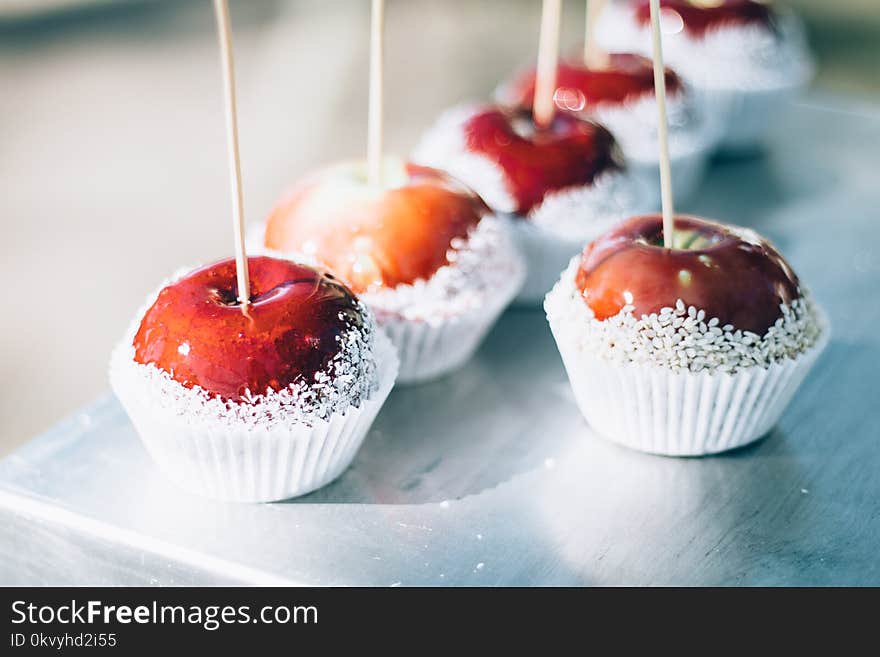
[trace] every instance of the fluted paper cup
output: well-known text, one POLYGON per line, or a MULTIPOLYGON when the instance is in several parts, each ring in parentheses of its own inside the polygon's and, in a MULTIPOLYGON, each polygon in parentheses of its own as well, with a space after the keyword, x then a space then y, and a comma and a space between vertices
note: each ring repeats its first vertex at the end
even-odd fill
MULTIPOLYGON (((710 150, 707 145, 705 148, 670 154, 671 178, 674 198, 683 202, 691 198, 697 190, 707 166, 710 150)), ((659 209, 661 204, 660 187, 659 158, 638 158, 630 156, 628 160, 628 165, 631 175, 645 191, 646 207, 650 206, 651 210, 659 209)))
MULTIPOLYGON (((528 273, 513 303, 523 306, 539 306, 547 293, 553 286, 572 257, 580 252, 589 240, 581 237, 565 237, 547 231, 527 220, 516 216, 509 216, 508 225, 514 242, 525 260, 528 273)), ((611 227, 614 221, 602 223, 601 229, 597 226, 597 234, 611 227)))
POLYGON ((500 315, 509 304, 520 288, 525 277, 525 266, 517 259, 511 275, 502 287, 492 291, 482 306, 461 313, 429 319, 411 318, 384 314, 380 308, 374 308, 378 323, 387 333, 391 341, 397 349, 400 361, 398 384, 408 384, 426 382, 447 375, 460 367, 471 358, 500 315))
POLYGON ((332 414, 327 420, 317 419, 309 424, 276 422, 269 426, 261 426, 253 421, 227 422, 209 422, 152 402, 157 392, 142 365, 132 360, 130 344, 124 342, 117 347, 111 360, 110 377, 112 388, 128 414, 146 449, 161 471, 180 487, 198 495, 220 500, 238 502, 270 502, 303 495, 324 486, 337 477, 349 466, 394 383, 398 367, 395 350, 381 329, 376 329, 374 346, 379 381, 377 389, 358 406, 350 406, 345 412, 332 414))
POLYGON ((818 310, 822 334, 814 345, 797 356, 772 363, 769 367, 749 366, 732 373, 703 371, 674 370, 660 366, 612 361, 582 348, 579 333, 582 328, 554 311, 548 297, 547 310, 550 327, 560 353, 578 406, 585 419, 598 434, 612 441, 643 452, 672 456, 698 456, 722 452, 746 445, 764 436, 777 422, 805 377, 827 344, 830 331, 825 316, 818 310))
POLYGON ((709 115, 716 118, 719 134, 718 148, 722 151, 735 153, 748 150, 758 147, 773 130, 785 115, 786 111, 808 86, 809 78, 803 78, 770 87, 749 89, 705 87, 695 87, 695 93, 709 115))

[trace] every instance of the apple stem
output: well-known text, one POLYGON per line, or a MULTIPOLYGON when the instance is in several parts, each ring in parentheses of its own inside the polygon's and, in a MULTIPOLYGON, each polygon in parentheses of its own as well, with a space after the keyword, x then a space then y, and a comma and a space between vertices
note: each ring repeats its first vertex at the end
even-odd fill
POLYGON ((368 162, 368 181, 370 185, 381 187, 383 183, 382 166, 383 118, 383 86, 384 34, 384 0, 372 0, 371 16, 370 63, 367 158, 368 162))
POLYGON ((533 118, 537 127, 547 127, 552 123, 554 115, 554 98, 558 57, 561 7, 561 0, 543 0, 538 53, 535 89, 535 95, 533 103, 533 118))
POLYGON ((214 7, 217 24, 223 77, 229 168, 230 172, 235 246, 236 269, 238 288, 238 300, 241 305, 243 314, 247 314, 247 306, 250 301, 250 283, 247 256, 245 248, 242 180, 238 136, 233 54, 232 49, 231 25, 227 0, 214 0, 214 7))
POLYGON ((650 0, 650 10, 652 30, 654 83, 658 114, 658 136, 662 215, 664 243, 665 248, 673 248, 674 240, 674 211, 668 141, 668 127, 666 105, 665 69, 663 61, 661 32, 660 25, 660 11, 659 0, 650 0))
POLYGON ((585 9, 585 21, 584 44, 583 61, 585 66, 589 68, 601 68, 607 64, 607 54, 598 45, 595 38, 596 26, 598 20, 605 8, 606 0, 586 0, 585 9))

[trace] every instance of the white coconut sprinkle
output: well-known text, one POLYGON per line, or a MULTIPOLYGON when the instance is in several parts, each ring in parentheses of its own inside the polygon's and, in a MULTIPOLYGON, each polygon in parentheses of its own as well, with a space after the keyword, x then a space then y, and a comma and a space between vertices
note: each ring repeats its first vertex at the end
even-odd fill
MULTIPOLYGON (((471 152, 467 147, 463 126, 473 115, 486 109, 486 105, 470 104, 456 107, 445 112, 425 134, 412 154, 412 160, 420 164, 444 170, 475 191, 494 211, 505 214, 514 214, 518 204, 509 190, 507 177, 503 169, 486 156, 471 152)), ((604 225, 610 220, 616 221, 632 213, 642 201, 640 188, 624 170, 606 171, 588 185, 576 185, 547 193, 542 201, 529 211, 529 219, 556 233, 578 236, 595 233, 594 224, 604 225)))
POLYGON ((327 420, 335 413, 343 413, 351 406, 358 407, 378 389, 379 381, 375 350, 377 336, 373 314, 359 301, 358 306, 363 319, 361 326, 350 325, 339 338, 340 350, 329 363, 326 370, 316 373, 314 380, 297 382, 280 391, 269 389, 263 392, 246 390, 241 402, 224 400, 199 386, 186 387, 173 379, 171 374, 153 364, 143 364, 134 360, 135 351, 133 341, 145 313, 155 301, 160 290, 193 270, 186 269, 178 272, 156 290, 135 317, 124 337, 112 354, 109 373, 114 389, 126 389, 129 394, 152 399, 158 410, 185 416, 192 423, 216 423, 239 426, 243 423, 259 428, 270 428, 279 424, 301 423, 310 426, 317 420, 327 420))
POLYGON ((528 220, 535 226, 561 239, 583 243, 589 241, 619 222, 623 218, 634 214, 634 209, 642 205, 642 190, 630 176, 616 170, 598 175, 591 185, 571 187, 546 193, 542 202, 529 213, 528 220))
MULTIPOLYGON (((702 87, 752 89, 765 89, 807 80, 813 71, 799 20, 790 12, 780 9, 777 13, 778 34, 764 25, 748 24, 726 24, 710 28, 705 34, 695 37, 683 29, 673 32, 665 30, 663 37, 664 58, 667 64, 687 79, 702 87)), ((634 18, 631 9, 611 4, 600 20, 596 33, 601 45, 610 51, 631 51, 651 56, 650 26, 639 25, 634 18)))
POLYGON ((667 368, 676 371, 683 370, 733 373, 747 367, 769 367, 772 363, 799 356, 815 344, 826 328, 821 315, 808 291, 802 289, 801 296, 789 305, 780 305, 782 315, 763 336, 728 325, 721 325, 717 318, 708 318, 704 310, 685 305, 680 298, 674 306, 662 308, 660 312, 636 317, 631 306, 626 306, 616 315, 601 321, 596 319, 574 283, 579 261, 576 256, 545 300, 545 309, 552 322, 569 327, 578 340, 580 349, 610 361, 667 368))

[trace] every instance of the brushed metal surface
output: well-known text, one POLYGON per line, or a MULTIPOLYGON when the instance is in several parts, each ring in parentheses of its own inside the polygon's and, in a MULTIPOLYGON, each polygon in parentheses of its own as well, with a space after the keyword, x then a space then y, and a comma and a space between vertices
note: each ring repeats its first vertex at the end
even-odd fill
POLYGON ((191 497, 166 482, 150 462, 116 400, 107 396, 0 461, 0 584, 116 584, 265 583, 375 585, 681 584, 685 585, 880 584, 880 416, 875 380, 880 362, 880 193, 876 157, 880 149, 880 109, 824 98, 795 106, 765 157, 722 162, 715 167, 691 211, 754 227, 774 240, 831 315, 833 340, 777 427, 758 444, 717 458, 673 459, 635 453, 595 438, 578 414, 542 312, 509 310, 474 360, 454 376, 432 384, 395 390, 351 469, 327 488, 294 502, 268 505, 226 505, 191 497))

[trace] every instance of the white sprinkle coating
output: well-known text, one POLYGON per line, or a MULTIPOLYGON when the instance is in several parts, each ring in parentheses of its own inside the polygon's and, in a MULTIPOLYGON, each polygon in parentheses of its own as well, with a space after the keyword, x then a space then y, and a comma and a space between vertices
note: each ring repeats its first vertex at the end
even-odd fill
MULTIPOLYGON (((508 180, 503 169, 486 156, 472 152, 467 148, 464 125, 473 115, 486 110, 488 106, 481 104, 465 104, 444 112, 422 138, 410 158, 418 164, 444 170, 472 189, 497 213, 514 214, 518 204, 509 190, 508 180)), ((529 213, 530 220, 559 234, 564 234, 575 238, 596 233, 596 225, 604 226, 632 213, 641 201, 642 191, 625 171, 616 170, 603 173, 587 185, 576 185, 548 193, 529 213)))
POLYGON ((258 429, 268 429, 280 424, 301 423, 311 427, 317 420, 326 420, 336 413, 343 413, 351 406, 358 407, 378 389, 379 379, 374 350, 377 336, 373 314, 358 300, 358 308, 363 318, 361 327, 351 324, 339 338, 341 348, 328 364, 327 369, 316 373, 314 380, 296 382, 281 391, 268 389, 261 394, 247 390, 240 402, 224 400, 199 386, 188 388, 172 378, 171 374, 153 364, 143 364, 134 360, 135 351, 133 341, 145 313, 152 306, 162 289, 191 272, 191 268, 178 271, 152 294, 129 327, 123 340, 116 346, 111 357, 109 376, 114 389, 124 389, 153 400, 158 410, 168 411, 186 417, 190 423, 219 423, 228 426, 246 424, 258 429))
POLYGON ((577 186, 547 193, 540 204, 530 211, 528 219, 532 224, 561 239, 583 243, 591 240, 628 216, 632 215, 641 202, 641 190, 631 177, 618 171, 602 173, 589 186, 577 186))
MULTIPOLYGON (((422 279, 390 288, 381 288, 364 292, 358 296, 375 313, 380 324, 392 317, 438 324, 452 318, 485 306, 487 298, 508 287, 509 282, 524 276, 524 265, 521 257, 509 236, 501 219, 493 215, 486 215, 471 229, 466 237, 454 239, 447 253, 448 263, 437 270, 426 280, 422 279)), ((265 224, 253 226, 250 233, 253 237, 249 242, 249 252, 266 254, 306 263, 318 267, 322 266, 312 254, 274 252, 266 248, 262 239, 265 233, 265 224)))
POLYGON ((721 326, 717 318, 707 318, 704 310, 687 305, 679 298, 673 307, 662 308, 660 312, 636 317, 631 306, 625 306, 616 316, 599 321, 585 302, 574 282, 580 260, 579 256, 574 258, 545 300, 545 310, 552 321, 570 327, 580 340, 580 349, 614 362, 653 366, 677 371, 682 370, 732 373, 748 367, 769 367, 772 363, 799 356, 813 346, 825 330, 821 316, 809 292, 801 289, 801 296, 789 305, 781 304, 782 317, 762 336, 727 325, 721 326))
MULTIPOLYGON (((667 64, 688 80, 702 87, 752 89, 765 89, 807 80, 811 76, 813 67, 806 45, 802 27, 796 16, 790 12, 781 9, 775 13, 779 34, 763 25, 733 23, 710 27, 702 36, 694 37, 685 29, 674 32, 665 30, 663 37, 664 58, 667 64)), ((601 46, 612 51, 631 51, 651 57, 652 46, 649 26, 638 25, 631 9, 611 3, 603 15, 595 31, 601 46)))

